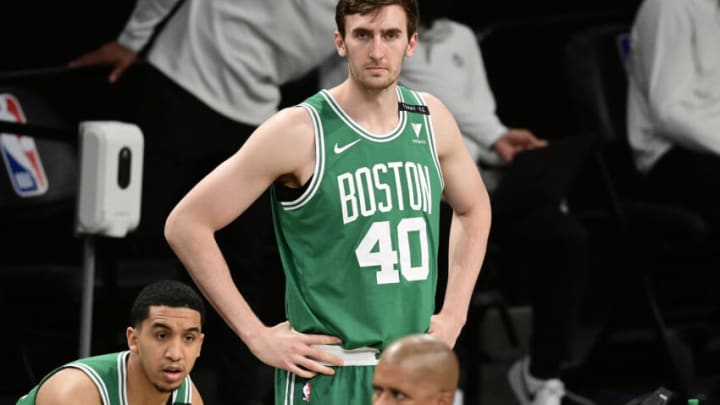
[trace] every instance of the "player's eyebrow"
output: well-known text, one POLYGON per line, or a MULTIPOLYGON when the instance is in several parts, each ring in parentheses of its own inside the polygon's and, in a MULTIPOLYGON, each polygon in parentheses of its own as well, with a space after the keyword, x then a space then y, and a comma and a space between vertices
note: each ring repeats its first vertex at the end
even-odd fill
MULTIPOLYGON (((363 34, 370 35, 374 34, 375 31, 371 29, 364 27, 357 27, 352 30, 352 33, 356 35, 359 34, 363 34)), ((389 29, 383 29, 379 30, 380 35, 394 34, 398 35, 402 33, 402 30, 398 28, 391 28, 389 29)))
MULTIPOLYGON (((162 322, 154 322, 151 326, 152 329, 163 329, 172 330, 172 328, 168 325, 162 322)), ((197 326, 195 326, 185 329, 184 333, 190 332, 197 333, 201 333, 201 329, 197 326)))
POLYGON ((156 329, 171 329, 170 326, 164 323, 160 322, 154 322, 151 326, 151 328, 156 329))

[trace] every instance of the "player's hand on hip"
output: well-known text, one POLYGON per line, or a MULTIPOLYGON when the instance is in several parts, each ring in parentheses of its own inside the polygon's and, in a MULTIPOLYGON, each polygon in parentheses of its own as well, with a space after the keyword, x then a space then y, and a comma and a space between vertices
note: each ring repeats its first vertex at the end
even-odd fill
POLYGON ((136 61, 137 57, 136 52, 126 47, 115 41, 106 43, 97 49, 93 51, 84 54, 69 63, 69 67, 83 67, 106 66, 112 67, 112 70, 108 78, 110 82, 114 82, 136 61))
POLYGON ((293 330, 289 322, 285 321, 275 326, 266 328, 258 338, 253 349, 254 354, 262 361, 271 366, 284 369, 303 378, 311 378, 318 374, 334 375, 335 370, 330 366, 343 366, 343 360, 311 345, 317 345, 338 344, 342 342, 339 338, 327 335, 305 334, 293 330))

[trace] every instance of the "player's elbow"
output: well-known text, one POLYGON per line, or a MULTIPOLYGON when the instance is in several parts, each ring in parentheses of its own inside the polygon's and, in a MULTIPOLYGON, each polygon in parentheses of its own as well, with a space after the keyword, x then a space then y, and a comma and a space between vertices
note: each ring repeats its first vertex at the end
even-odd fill
POLYGON ((492 218, 492 209, 490 199, 487 190, 483 187, 478 193, 478 198, 477 198, 472 210, 473 216, 475 219, 476 223, 480 224, 480 228, 486 233, 489 229, 491 224, 492 218))
POLYGON ((174 209, 169 215, 166 219, 163 232, 166 240, 170 247, 174 250, 179 244, 183 233, 182 229, 184 228, 183 224, 184 220, 183 216, 179 213, 177 209, 174 209))

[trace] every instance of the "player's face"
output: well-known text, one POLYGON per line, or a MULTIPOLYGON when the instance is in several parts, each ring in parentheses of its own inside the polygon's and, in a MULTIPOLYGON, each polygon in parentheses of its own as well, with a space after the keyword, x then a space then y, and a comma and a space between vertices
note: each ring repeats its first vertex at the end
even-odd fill
POLYGON ((180 386, 193 367, 195 362, 200 355, 201 347, 204 336, 201 332, 201 317, 198 311, 188 308, 181 308, 162 306, 151 306, 148 318, 143 321, 139 328, 128 328, 128 342, 130 350, 137 356, 146 380, 160 392, 171 392, 180 386))
POLYGON ((346 29, 345 39, 336 33, 335 41, 341 56, 346 56, 348 60, 350 78, 364 88, 372 90, 384 90, 397 81, 405 57, 411 56, 417 43, 417 32, 408 41, 407 24, 407 17, 403 9, 398 5, 389 5, 381 8, 377 11, 365 15, 353 14, 345 17, 346 29))
POLYGON ((452 403, 452 396, 446 393, 439 392, 433 384, 414 375, 412 371, 392 362, 386 362, 380 361, 376 368, 373 379, 373 396, 372 405, 379 405, 401 404, 406 405, 443 405, 452 403))

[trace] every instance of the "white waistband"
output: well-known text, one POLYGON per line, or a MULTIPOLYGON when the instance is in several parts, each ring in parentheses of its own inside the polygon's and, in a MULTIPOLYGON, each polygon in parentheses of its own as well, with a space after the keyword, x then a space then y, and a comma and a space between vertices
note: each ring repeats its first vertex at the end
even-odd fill
MULTIPOLYGON (((377 364, 377 355, 380 353, 378 349, 367 347, 362 347, 349 350, 345 349, 338 345, 313 345, 312 347, 318 348, 330 354, 340 358, 344 361, 344 366, 373 366, 377 364)), ((326 362, 322 364, 329 365, 326 362)))

